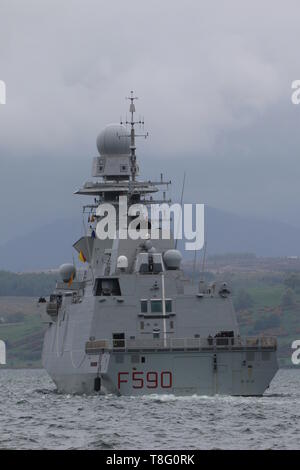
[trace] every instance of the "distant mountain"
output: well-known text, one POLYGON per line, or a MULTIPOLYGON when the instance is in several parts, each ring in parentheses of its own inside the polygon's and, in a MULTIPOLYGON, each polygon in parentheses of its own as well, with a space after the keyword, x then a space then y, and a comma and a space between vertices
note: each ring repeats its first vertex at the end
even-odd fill
MULTIPOLYGON (((207 253, 210 255, 214 254, 243 252, 254 253, 258 256, 267 256, 274 257, 295 255, 300 256, 300 229, 280 222, 238 215, 206 206, 205 215, 205 220, 207 247, 207 253)), ((47 225, 43 226, 31 233, 11 240, 0 247, 0 269, 15 271, 29 271, 56 268, 63 262, 72 261, 72 254, 77 256, 71 245, 82 235, 81 221, 79 217, 75 219, 64 219, 56 220, 47 225)), ((187 258, 192 257, 192 252, 187 252, 183 255, 187 258)), ((183 245, 182 241, 178 244, 178 248, 182 249, 183 245)))
POLYGON ((64 262, 72 262, 72 255, 77 255, 72 246, 73 244, 82 234, 80 223, 80 218, 77 219, 59 219, 41 227, 30 233, 13 239, 0 246, 0 270, 23 271, 27 272, 32 271, 56 268, 64 262))
POLYGON ((257 254, 257 256, 276 257, 296 255, 300 256, 300 228, 289 225, 281 222, 239 215, 208 207, 205 213, 205 225, 207 233, 207 246, 209 254, 230 253, 244 252, 257 254))

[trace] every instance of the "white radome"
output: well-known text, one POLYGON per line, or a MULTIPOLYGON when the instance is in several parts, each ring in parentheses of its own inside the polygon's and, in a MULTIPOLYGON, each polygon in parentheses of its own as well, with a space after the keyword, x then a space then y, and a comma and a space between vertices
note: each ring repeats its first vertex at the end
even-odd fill
POLYGON ((169 249, 164 253, 163 258, 167 268, 172 270, 175 269, 179 269, 182 260, 182 256, 179 250, 173 249, 169 249))
POLYGON ((74 265, 69 263, 64 263, 66 264, 62 264, 59 269, 60 275, 63 281, 65 282, 69 282, 71 278, 71 276, 74 280, 76 276, 76 269, 74 265))
POLYGON ((126 256, 124 255, 120 255, 117 260, 117 268, 122 269, 127 269, 128 267, 128 260, 126 256))
POLYGON ((97 138, 97 148, 100 155, 126 155, 130 154, 130 137, 128 132, 125 126, 118 124, 110 124, 103 129, 100 133, 97 138))

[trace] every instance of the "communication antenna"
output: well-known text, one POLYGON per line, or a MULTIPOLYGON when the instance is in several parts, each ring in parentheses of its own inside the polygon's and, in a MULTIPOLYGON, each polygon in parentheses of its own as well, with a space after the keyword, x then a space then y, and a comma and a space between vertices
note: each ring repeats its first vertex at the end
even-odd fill
POLYGON ((205 241, 203 249, 203 253, 202 266, 201 272, 202 278, 203 279, 205 264, 206 258, 206 254, 207 242, 205 241))
POLYGON ((194 285, 195 276, 196 268, 197 254, 197 250, 194 250, 194 254, 193 269, 192 282, 194 285))
MULTIPOLYGON (((181 214, 182 212, 182 206, 184 194, 185 182, 186 176, 186 172, 184 171, 183 181, 182 185, 181 200, 180 198, 181 214)), ((178 236, 179 228, 179 223, 183 224, 182 223, 182 217, 180 217, 178 223, 177 230, 177 234, 175 244, 175 249, 177 249, 178 236)))
POLYGON ((130 141, 130 149, 131 155, 130 159, 131 163, 131 173, 132 181, 135 181, 137 171, 136 158, 136 150, 135 137, 141 137, 148 138, 148 132, 144 134, 135 134, 135 125, 138 124, 141 126, 144 126, 144 119, 140 119, 137 121, 134 120, 134 114, 136 111, 134 101, 138 99, 138 97, 134 96, 134 92, 132 90, 129 97, 125 97, 130 101, 129 111, 131 115, 131 119, 127 121, 127 115, 124 123, 121 119, 120 123, 123 124, 130 125, 131 127, 129 136, 131 140, 130 141))

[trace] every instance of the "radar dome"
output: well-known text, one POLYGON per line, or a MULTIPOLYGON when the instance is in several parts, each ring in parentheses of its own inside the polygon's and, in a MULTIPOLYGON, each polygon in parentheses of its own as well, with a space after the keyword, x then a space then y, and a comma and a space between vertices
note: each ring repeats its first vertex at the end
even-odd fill
POLYGON ((168 249, 164 254, 163 258, 165 263, 168 270, 175 270, 180 268, 180 266, 182 258, 181 252, 175 249, 168 249))
POLYGON ((117 260, 117 268, 122 269, 127 269, 128 267, 128 260, 126 256, 124 255, 120 255, 117 260))
POLYGON ((76 269, 74 265, 69 263, 65 263, 67 264, 62 264, 59 269, 60 275, 64 283, 65 282, 69 282, 72 276, 73 276, 73 280, 76 276, 76 269))
POLYGON ((97 138, 97 145, 98 151, 100 155, 115 155, 130 154, 130 138, 125 126, 118 124, 110 124, 103 129, 100 133, 97 138))

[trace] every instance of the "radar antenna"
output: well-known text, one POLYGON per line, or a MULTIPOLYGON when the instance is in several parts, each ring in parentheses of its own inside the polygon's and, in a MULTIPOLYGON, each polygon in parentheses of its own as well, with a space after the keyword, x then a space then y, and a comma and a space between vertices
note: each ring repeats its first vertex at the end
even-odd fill
POLYGON ((134 96, 134 92, 132 90, 129 97, 126 97, 126 99, 130 100, 130 104, 129 111, 131 114, 131 120, 129 121, 127 120, 127 116, 125 121, 120 120, 120 124, 125 124, 131 126, 130 135, 129 135, 131 140, 130 145, 131 159, 131 173, 132 181, 135 181, 137 171, 136 158, 136 150, 135 137, 141 137, 148 138, 148 132, 144 134, 136 134, 135 129, 135 125, 138 124, 141 126, 144 126, 144 119, 140 119, 137 121, 134 120, 134 113, 136 112, 135 107, 134 101, 138 99, 138 97, 134 96))

